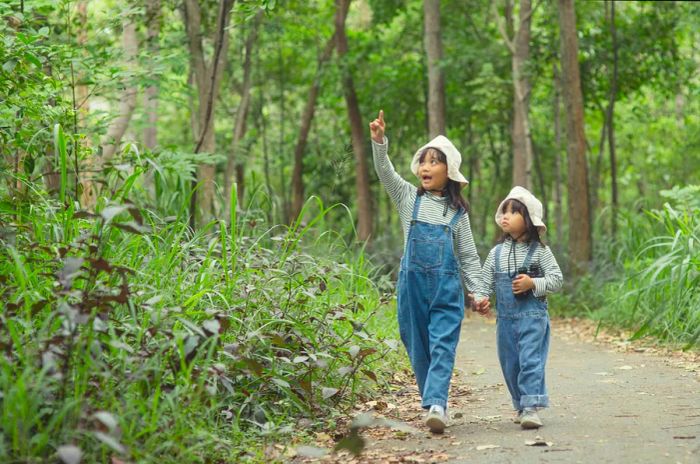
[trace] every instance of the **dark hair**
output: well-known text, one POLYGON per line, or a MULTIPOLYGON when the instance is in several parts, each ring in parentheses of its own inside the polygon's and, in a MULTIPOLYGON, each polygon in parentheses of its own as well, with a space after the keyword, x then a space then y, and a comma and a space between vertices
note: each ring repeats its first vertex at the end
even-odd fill
MULTIPOLYGON (((530 242, 539 242, 542 246, 546 245, 540 237, 539 232, 536 226, 532 222, 527 207, 521 202, 515 199, 507 199, 501 208, 500 213, 505 214, 505 213, 510 205, 512 213, 518 213, 523 217, 526 229, 527 241, 530 242)), ((502 242, 509 238, 511 234, 504 233, 499 241, 502 242)))
MULTIPOLYGON (((460 183, 448 178, 447 184, 443 190, 443 195, 447 197, 448 204, 458 211, 461 207, 467 213, 471 210, 468 202, 461 194, 461 187, 460 183)), ((422 151, 419 157, 419 163, 423 162, 428 150, 433 150, 437 152, 437 160, 443 164, 447 164, 447 159, 445 154, 437 148, 429 147, 422 151)), ((417 194, 421 196, 427 192, 421 185, 418 188, 417 194)))

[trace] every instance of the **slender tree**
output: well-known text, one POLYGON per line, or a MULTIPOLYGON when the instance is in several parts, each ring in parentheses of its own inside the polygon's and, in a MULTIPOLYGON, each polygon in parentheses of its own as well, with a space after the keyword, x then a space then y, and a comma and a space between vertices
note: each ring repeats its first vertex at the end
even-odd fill
POLYGON ((441 68, 442 52, 442 47, 440 17, 440 0, 424 0, 424 43, 427 60, 428 74, 428 82, 427 107, 429 135, 430 139, 446 132, 444 73, 441 68))
POLYGON ((235 171, 237 187, 238 204, 242 206, 245 188, 244 179, 244 163, 239 159, 240 145, 246 132, 246 122, 250 106, 251 96, 251 90, 253 82, 252 75, 252 67, 254 48, 257 40, 258 30, 264 14, 264 10, 260 9, 252 21, 251 28, 245 43, 245 54, 243 68, 243 82, 241 90, 241 97, 234 122, 233 136, 224 175, 224 204, 228 212, 233 177, 235 171))
POLYGON ((575 275, 580 275, 588 269, 592 251, 591 226, 591 216, 589 206, 589 196, 584 125, 584 113, 578 61, 578 45, 576 27, 576 20, 573 0, 559 0, 559 14, 563 100, 566 111, 566 121, 568 168, 569 255, 572 270, 575 275))
POLYGON ((364 137, 362 120, 357 97, 354 86, 352 74, 346 59, 348 51, 348 42, 345 30, 345 22, 351 0, 336 0, 335 27, 336 45, 341 68, 343 88, 351 130, 352 147, 355 157, 356 172, 355 179, 357 194, 357 205, 358 223, 357 228, 358 238, 363 241, 368 240, 371 235, 373 227, 373 220, 369 182, 369 175, 366 148, 367 142, 364 137))
MULTIPOLYGON (((530 58, 530 49, 532 5, 530 0, 521 0, 518 16, 518 24, 512 39, 504 28, 499 14, 497 21, 503 39, 511 54, 512 78, 514 92, 513 97, 513 119, 511 131, 513 150, 513 167, 512 176, 514 185, 520 185, 529 189, 533 188, 532 175, 533 161, 534 157, 530 127, 529 110, 529 105, 531 86, 527 71, 527 65, 530 58)), ((511 6, 507 5, 506 9, 510 10, 511 6)))
MULTIPOLYGON (((145 89, 144 110, 147 118, 147 122, 144 132, 144 144, 148 149, 153 149, 157 146, 158 140, 157 134, 158 112, 158 98, 159 88, 158 84, 154 82, 145 89)), ((161 0, 146 0, 146 23, 147 27, 146 46, 151 64, 160 53, 159 44, 159 38, 161 23, 161 0)), ((150 77, 153 78, 153 72, 150 77)))
POLYGON ((617 35, 615 21, 615 1, 611 1, 610 29, 613 53, 613 62, 612 69, 610 93, 608 105, 608 138, 610 162, 611 174, 611 200, 612 204, 611 221, 611 233, 614 239, 617 233, 618 190, 617 181, 617 167, 615 147, 614 114, 614 108, 617 95, 618 63, 618 56, 617 35))
POLYGON ((324 47, 318 58, 316 74, 309 90, 306 102, 302 116, 301 125, 294 152, 294 164, 292 176, 292 202, 290 214, 288 221, 290 223, 294 221, 300 213, 304 200, 303 165, 303 158, 316 107, 316 103, 320 88, 320 84, 323 70, 326 63, 331 57, 336 44, 336 38, 335 33, 327 42, 324 47))
MULTIPOLYGON (((228 27, 234 0, 219 0, 213 39, 213 54, 208 63, 204 52, 202 24, 202 13, 198 0, 184 0, 184 18, 187 32, 190 55, 190 64, 198 95, 197 118, 193 117, 193 130, 196 142, 194 152, 214 153, 216 149, 214 126, 214 113, 222 71, 225 63, 229 41, 228 27)), ((198 167, 197 180, 202 184, 198 193, 193 193, 190 208, 190 225, 194 227, 198 216, 204 223, 212 217, 214 210, 214 182, 215 168, 214 164, 208 163, 198 167)))

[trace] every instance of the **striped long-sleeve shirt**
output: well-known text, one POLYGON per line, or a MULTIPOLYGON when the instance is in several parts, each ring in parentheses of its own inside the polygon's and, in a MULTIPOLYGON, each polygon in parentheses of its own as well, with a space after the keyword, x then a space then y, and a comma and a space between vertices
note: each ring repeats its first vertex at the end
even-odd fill
MULTIPOLYGON (((535 287, 532 293, 537 297, 543 297, 562 288, 563 276, 558 264, 550 248, 545 246, 539 246, 534 253, 530 263, 538 265, 545 277, 532 278, 535 287)), ((509 238, 503 242, 500 257, 500 271, 515 273, 525 260, 529 247, 529 243, 515 242, 509 238)), ((483 265, 481 280, 482 287, 475 293, 477 300, 493 295, 495 291, 495 264, 496 246, 490 252, 483 265)))
MULTIPOLYGON (((388 141, 385 136, 384 143, 379 144, 372 140, 373 157, 375 168, 379 178, 397 209, 400 215, 404 238, 404 254, 405 252, 413 209, 417 194, 417 187, 404 179, 396 172, 388 156, 388 141)), ((463 287, 470 292, 475 292, 480 286, 481 271, 480 260, 476 249, 471 230, 469 217, 467 213, 463 213, 456 225, 453 232, 454 247, 459 264, 463 287)), ((458 211, 449 206, 445 212, 446 198, 426 192, 420 205, 418 213, 418 220, 427 223, 442 225, 448 225, 458 211)))

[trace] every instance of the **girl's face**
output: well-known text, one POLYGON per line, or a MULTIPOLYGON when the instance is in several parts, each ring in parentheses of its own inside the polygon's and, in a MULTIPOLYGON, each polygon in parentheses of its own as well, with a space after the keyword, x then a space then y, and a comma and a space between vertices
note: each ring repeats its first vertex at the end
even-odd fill
POLYGON ((419 173, 421 185, 425 190, 440 193, 446 186, 448 182, 447 169, 447 164, 439 159, 440 153, 436 150, 432 149, 428 149, 423 156, 419 163, 419 173))
POLYGON ((504 207, 500 225, 504 233, 508 234, 517 239, 523 236, 527 229, 523 215, 519 212, 513 211, 513 202, 508 202, 504 207))

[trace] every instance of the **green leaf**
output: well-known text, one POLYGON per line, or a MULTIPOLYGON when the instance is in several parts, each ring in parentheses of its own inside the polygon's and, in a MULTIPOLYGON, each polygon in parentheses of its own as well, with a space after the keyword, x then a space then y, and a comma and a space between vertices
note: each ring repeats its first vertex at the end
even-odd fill
POLYGON ((35 165, 35 161, 33 157, 29 155, 23 159, 23 164, 25 175, 26 173, 29 177, 34 171, 35 165))
POLYGON ((13 71, 16 66, 17 62, 15 59, 10 59, 3 64, 2 68, 5 72, 10 73, 13 71))
POLYGON ((41 68, 42 64, 38 57, 37 57, 31 53, 27 52, 25 52, 24 56, 26 60, 35 65, 36 67, 41 68))
POLYGON ((62 203, 65 203, 65 197, 67 185, 67 153, 66 140, 62 128, 60 124, 55 124, 54 129, 54 141, 55 155, 59 162, 60 178, 60 187, 59 198, 62 203))

